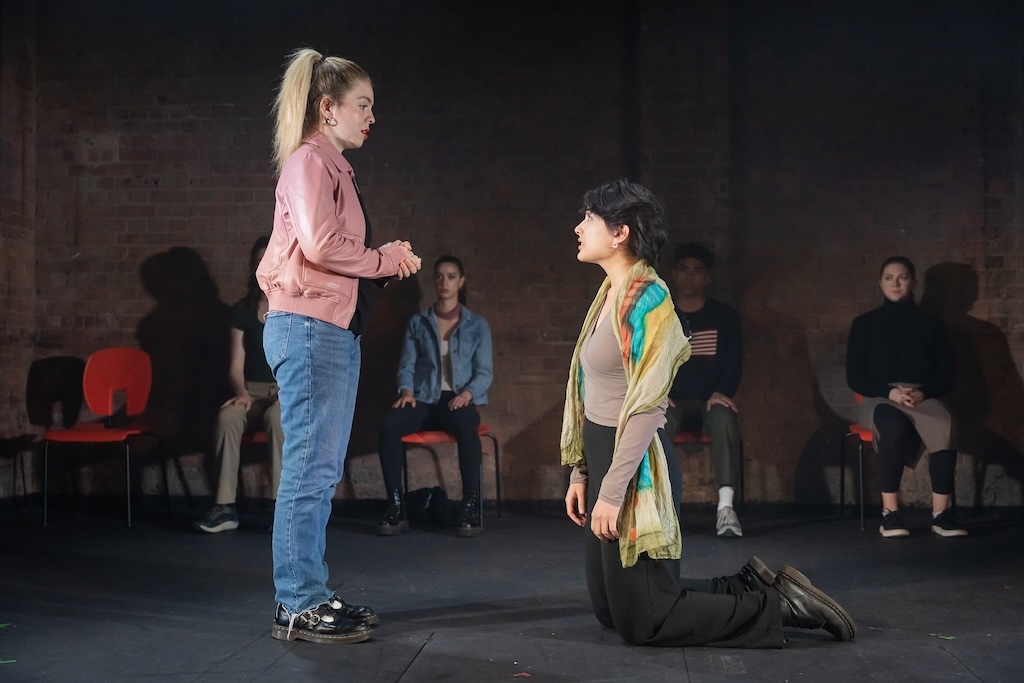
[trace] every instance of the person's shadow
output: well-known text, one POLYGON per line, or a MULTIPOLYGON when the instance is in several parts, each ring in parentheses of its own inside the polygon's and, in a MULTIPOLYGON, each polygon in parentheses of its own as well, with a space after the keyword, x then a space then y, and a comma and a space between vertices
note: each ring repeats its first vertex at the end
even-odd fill
POLYGON ((986 500, 986 490, 992 490, 997 482, 988 481, 989 465, 1000 465, 1010 478, 1016 480, 1018 488, 1024 487, 1024 455, 1016 445, 1024 441, 1024 431, 1020 418, 1020 406, 1024 404, 1024 384, 1018 372, 1004 333, 998 326, 968 315, 979 294, 978 274, 969 264, 946 262, 930 267, 923 278, 925 288, 919 306, 945 322, 954 357, 955 377, 953 388, 943 397, 956 417, 959 431, 959 451, 972 455, 974 466, 974 485, 973 506, 976 510, 986 504, 1000 503, 1000 500, 986 500))
POLYGON ((765 303, 764 293, 770 286, 751 277, 741 310, 744 341, 744 367, 739 399, 745 451, 751 455, 745 458, 745 496, 748 501, 770 501, 789 492, 796 508, 809 515, 830 514, 835 509, 830 471, 835 471, 840 438, 848 424, 829 407, 821 392, 813 365, 806 330, 801 320, 765 303), (799 452, 791 475, 776 464, 790 461, 794 449, 799 452), (745 405, 759 408, 744 410, 745 405))
POLYGON ((139 323, 137 333, 138 345, 152 356, 153 382, 145 417, 152 428, 160 435, 165 456, 209 451, 214 438, 216 418, 221 404, 233 394, 229 382, 231 308, 220 300, 217 286, 199 254, 189 247, 175 247, 148 257, 139 268, 143 287, 156 301, 156 305, 139 323))

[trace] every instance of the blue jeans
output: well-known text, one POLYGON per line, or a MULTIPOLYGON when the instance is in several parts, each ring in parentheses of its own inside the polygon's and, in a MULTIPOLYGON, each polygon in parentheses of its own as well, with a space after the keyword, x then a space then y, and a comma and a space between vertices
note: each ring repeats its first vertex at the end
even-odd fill
POLYGON ((281 478, 275 510, 272 546, 276 600, 292 613, 298 613, 327 602, 333 593, 327 586, 328 570, 325 560, 326 528, 331 512, 334 493, 342 476, 351 430, 360 365, 360 340, 349 331, 322 321, 297 314, 273 311, 268 314, 264 335, 265 354, 278 384, 284 442, 281 478))

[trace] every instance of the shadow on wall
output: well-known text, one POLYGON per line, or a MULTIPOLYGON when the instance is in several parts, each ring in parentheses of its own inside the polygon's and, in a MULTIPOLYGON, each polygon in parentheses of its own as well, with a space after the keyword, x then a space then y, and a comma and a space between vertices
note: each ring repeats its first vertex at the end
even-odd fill
POLYGON ((555 501, 555 513, 564 510, 560 502, 564 497, 569 479, 570 469, 560 465, 560 438, 564 405, 564 385, 554 395, 557 400, 539 416, 505 441, 502 446, 503 490, 507 498, 533 502, 538 508, 535 512, 551 512, 551 499, 555 501), (514 469, 510 467, 511 462, 517 464, 514 469))
POLYGON ((950 406, 958 422, 960 451, 973 455, 975 489, 972 503, 976 509, 984 504, 986 487, 993 487, 997 482, 987 481, 989 465, 1000 465, 1018 485, 1021 494, 1016 501, 995 501, 999 504, 1019 505, 1024 498, 1024 457, 1018 445, 1024 441, 1019 411, 1024 403, 1024 383, 1018 373, 1005 336, 997 326, 968 315, 979 294, 978 273, 968 264, 947 262, 930 267, 924 276, 924 291, 920 303, 921 308, 939 317, 946 325, 954 355, 955 379, 953 388, 943 399, 950 406))
POLYGON ((809 345, 803 324, 799 319, 764 304, 764 297, 754 290, 746 292, 742 315, 744 342, 744 374, 741 387, 740 403, 745 455, 745 496, 749 501, 789 502, 815 507, 833 505, 832 484, 826 474, 830 468, 835 469, 840 439, 847 424, 829 408, 821 393, 810 357, 809 345))
POLYGON ((230 307, 220 300, 217 286, 199 254, 189 247, 174 247, 147 258, 140 267, 140 277, 145 290, 157 300, 154 309, 140 321, 137 331, 138 346, 150 354, 153 368, 153 386, 145 417, 161 437, 168 455, 209 451, 213 442, 216 418, 220 405, 233 394, 228 381, 230 354, 230 307))

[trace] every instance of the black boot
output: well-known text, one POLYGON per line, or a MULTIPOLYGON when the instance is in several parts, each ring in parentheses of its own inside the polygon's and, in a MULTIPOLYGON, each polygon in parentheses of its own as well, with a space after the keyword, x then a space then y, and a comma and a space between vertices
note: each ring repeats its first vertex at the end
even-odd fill
POLYGON ((783 626, 810 629, 823 629, 831 633, 836 640, 852 640, 856 634, 856 627, 850 615, 830 597, 815 587, 811 583, 802 573, 787 565, 783 565, 777 572, 775 582, 766 592, 778 594, 781 602, 783 626))
POLYGON ((389 489, 387 493, 388 505, 387 511, 379 524, 377 528, 378 535, 388 536, 397 535, 401 533, 408 528, 409 524, 406 516, 401 489, 389 489))
POLYGON ((456 528, 456 535, 460 537, 474 537, 478 535, 482 532, 482 528, 480 516, 480 505, 479 492, 474 492, 468 496, 464 496, 460 510, 459 519, 456 528))
POLYGON ((739 572, 740 579, 745 586, 747 591, 758 591, 763 590, 773 585, 776 579, 775 573, 770 570, 760 558, 753 556, 739 572))

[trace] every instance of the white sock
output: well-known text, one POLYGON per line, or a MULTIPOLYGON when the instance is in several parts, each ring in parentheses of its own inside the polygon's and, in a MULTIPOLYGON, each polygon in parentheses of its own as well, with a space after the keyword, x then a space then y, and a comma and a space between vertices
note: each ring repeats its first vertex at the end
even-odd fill
POLYGON ((734 497, 734 489, 730 486, 724 486, 719 488, 719 496, 718 511, 726 507, 734 507, 733 503, 734 497))

